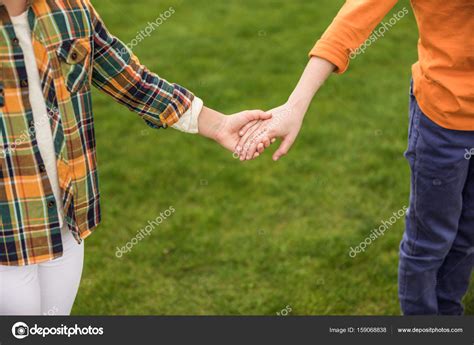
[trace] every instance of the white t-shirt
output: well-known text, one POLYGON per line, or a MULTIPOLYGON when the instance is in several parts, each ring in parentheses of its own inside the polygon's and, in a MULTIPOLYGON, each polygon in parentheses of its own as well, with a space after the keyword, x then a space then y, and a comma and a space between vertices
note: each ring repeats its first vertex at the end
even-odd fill
MULTIPOLYGON (((64 218, 62 200, 62 195, 59 184, 54 146, 54 142, 48 114, 42 90, 39 73, 34 53, 31 36, 31 32, 28 20, 28 11, 18 16, 12 16, 11 20, 14 26, 15 33, 22 49, 29 83, 29 97, 33 114, 34 122, 34 130, 38 144, 38 147, 45 166, 48 177, 57 203, 61 227, 62 227, 64 218)), ((191 107, 172 128, 189 133, 198 133, 198 118, 203 106, 202 100, 195 96, 191 107)))
POLYGON ((63 223, 63 215, 62 198, 59 184, 53 138, 48 113, 43 94, 37 65, 32 44, 30 25, 29 27, 27 12, 18 16, 10 17, 14 27, 16 36, 22 49, 28 78, 29 94, 29 98, 32 110, 34 123, 34 131, 38 145, 55 198, 59 213, 61 227, 63 223))

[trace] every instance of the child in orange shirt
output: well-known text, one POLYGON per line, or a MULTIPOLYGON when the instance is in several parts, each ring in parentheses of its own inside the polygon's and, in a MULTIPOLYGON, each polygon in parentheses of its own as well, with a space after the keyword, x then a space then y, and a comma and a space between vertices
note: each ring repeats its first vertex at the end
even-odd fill
MULTIPOLYGON (((474 159, 470 159, 474 144, 474 2, 463 0, 411 0, 412 6, 418 23, 420 38, 418 46, 419 60, 413 67, 413 82, 410 91, 410 115, 408 148, 405 155, 409 162, 411 170, 411 188, 410 205, 406 218, 406 229, 400 248, 399 281, 399 295, 402 309, 405 314, 463 314, 463 307, 461 301, 468 288, 474 260, 474 159)), ((242 160, 256 158, 271 142, 272 138, 281 137, 284 141, 274 155, 274 161, 287 153, 297 136, 305 114, 316 92, 333 71, 343 73, 347 69, 350 57, 358 53, 363 43, 370 44, 367 38, 375 27, 396 3, 396 0, 347 0, 333 22, 311 51, 311 58, 295 90, 284 105, 272 110, 273 119, 247 125, 241 132, 242 139, 236 149, 242 160)), ((402 16, 406 14, 405 10, 395 15, 402 16)))

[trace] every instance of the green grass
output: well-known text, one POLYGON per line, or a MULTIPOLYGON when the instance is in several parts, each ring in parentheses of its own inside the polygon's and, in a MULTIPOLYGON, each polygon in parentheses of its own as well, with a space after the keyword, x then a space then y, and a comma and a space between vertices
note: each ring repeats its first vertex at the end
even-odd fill
MULTIPOLYGON (((94 97, 102 198, 103 224, 86 242, 86 261, 81 288, 73 311, 75 315, 94 314, 220 314, 272 315, 290 305, 293 315, 330 314, 396 315, 400 313, 397 295, 398 245, 403 232, 403 220, 398 222, 362 254, 353 259, 348 256, 349 247, 356 245, 385 219, 408 203, 410 170, 403 156, 407 139, 407 106, 411 64, 416 61, 417 28, 411 10, 409 14, 353 62, 348 74, 331 78, 317 96, 291 154, 278 163, 272 163, 270 154, 250 163, 241 164, 213 143, 197 136, 185 135, 172 130, 158 131, 150 129, 136 116, 97 92, 94 97), (122 246, 171 204, 176 213, 120 260, 115 257, 116 246, 122 246)), ((171 5, 177 12, 134 50, 142 62, 167 79, 184 85, 203 98, 208 106, 230 113, 249 108, 271 108, 285 102, 307 61, 307 53, 342 5, 343 0, 296 1, 270 0, 189 1, 110 0, 94 2, 111 31, 127 42, 171 5)), ((465 302, 468 314, 474 314, 474 290, 472 286, 465 302)), ((397 4, 396 11, 410 4, 405 0, 397 4)))

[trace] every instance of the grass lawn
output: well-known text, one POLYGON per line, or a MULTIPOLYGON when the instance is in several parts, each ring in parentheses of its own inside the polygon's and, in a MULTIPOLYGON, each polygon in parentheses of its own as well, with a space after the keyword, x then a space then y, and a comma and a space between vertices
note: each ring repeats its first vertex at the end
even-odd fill
MULTIPOLYGON (((290 155, 277 163, 272 162, 270 151, 258 160, 243 164, 215 144, 200 137, 169 130, 156 131, 148 127, 135 115, 97 91, 94 96, 102 200, 103 224, 86 242, 86 260, 82 284, 72 314, 167 314, 224 314, 274 315, 289 306, 293 315, 330 314, 396 315, 400 313, 397 295, 398 246, 405 225, 402 218, 362 253, 354 258, 349 257, 349 247, 357 245, 377 227, 409 202, 409 168, 403 156, 407 141, 408 91, 412 65, 416 60, 417 27, 410 7, 410 13, 353 62, 347 75, 332 77, 319 93, 307 115, 303 129, 290 155), (152 220, 171 206, 175 212, 120 260, 114 254, 152 220)), ((228 114, 248 108, 268 109, 283 103, 290 93, 307 61, 307 53, 342 5, 343 0, 293 1, 276 0, 180 1, 129 0, 102 1, 94 0, 94 4, 112 32, 126 43, 171 6, 176 12, 148 38, 133 49, 143 63, 166 79, 184 85, 205 100, 205 104, 228 114)), ((474 314, 474 287, 473 283, 465 302, 468 314, 474 314)), ((409 8, 409 0, 401 0, 393 11, 409 8)))

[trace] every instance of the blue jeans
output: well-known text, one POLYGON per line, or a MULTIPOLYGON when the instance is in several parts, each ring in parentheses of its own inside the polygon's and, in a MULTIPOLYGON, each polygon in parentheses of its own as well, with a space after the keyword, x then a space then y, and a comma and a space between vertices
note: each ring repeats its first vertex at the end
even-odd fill
POLYGON ((443 128, 431 121, 420 109, 411 88, 409 138, 408 148, 405 154, 411 169, 411 188, 409 209, 406 216, 406 227, 400 247, 399 278, 399 295, 402 312, 406 315, 435 314, 442 315, 459 315, 463 313, 462 299, 468 290, 471 273, 474 263, 474 131, 456 131, 443 128), (471 160, 471 147, 473 156, 471 160))

